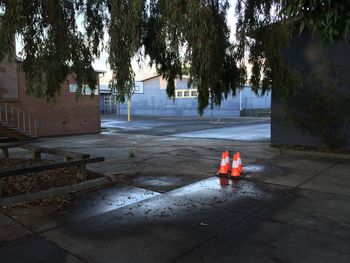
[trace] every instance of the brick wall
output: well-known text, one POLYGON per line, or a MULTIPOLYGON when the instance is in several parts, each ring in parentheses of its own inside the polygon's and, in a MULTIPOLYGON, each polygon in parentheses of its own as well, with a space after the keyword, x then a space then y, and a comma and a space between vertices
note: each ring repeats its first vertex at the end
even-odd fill
POLYGON ((55 102, 48 102, 44 99, 32 97, 25 94, 25 81, 24 74, 20 68, 20 62, 17 66, 18 70, 19 102, 13 102, 13 105, 16 106, 29 113, 38 121, 37 134, 39 136, 51 136, 75 134, 95 133, 100 131, 99 95, 92 96, 86 95, 81 96, 78 101, 76 100, 75 93, 69 92, 69 84, 74 82, 73 76, 68 76, 60 95, 57 97, 55 102))
POLYGON ((14 58, 10 58, 12 59, 6 59, 1 63, 0 64, 0 98, 2 98, 8 100, 17 100, 18 98, 18 84, 17 71, 17 67, 16 62, 14 58))

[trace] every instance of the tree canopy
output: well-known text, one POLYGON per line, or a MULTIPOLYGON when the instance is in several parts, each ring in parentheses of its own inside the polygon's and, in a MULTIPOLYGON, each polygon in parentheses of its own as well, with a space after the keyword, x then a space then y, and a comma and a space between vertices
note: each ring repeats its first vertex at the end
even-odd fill
POLYGON ((238 0, 236 8, 236 14, 238 19, 236 36, 238 40, 237 48, 237 52, 239 60, 247 59, 252 66, 251 82, 252 86, 255 90, 262 90, 263 92, 272 88, 286 96, 292 93, 298 79, 296 72, 285 64, 282 54, 284 49, 294 35, 302 32, 307 29, 315 33, 319 34, 326 44, 332 44, 338 41, 349 41, 350 33, 350 1, 346 0, 300 0, 296 1, 292 0, 238 0))
POLYGON ((349 115, 350 88, 349 84, 342 81, 344 70, 337 65, 325 61, 322 70, 311 69, 310 73, 302 74, 292 67, 284 56, 288 53, 288 44, 296 37, 307 29, 306 35, 317 35, 317 39, 323 40, 323 46, 331 45, 339 41, 349 42, 350 8, 350 1, 346 0, 335 1, 327 0, 284 0, 280 1, 238 0, 236 12, 238 18, 237 29, 237 54, 240 61, 248 61, 252 66, 252 72, 250 80, 252 86, 255 91, 263 92, 272 89, 289 121, 304 132, 317 136, 330 148, 339 148, 345 143, 348 131, 349 115))
POLYGON ((170 98, 174 98, 174 80, 181 77, 184 67, 189 72, 190 80, 198 89, 198 109, 200 114, 209 105, 220 105, 222 99, 243 85, 246 80, 244 65, 248 53, 248 60, 252 65, 251 83, 255 89, 265 91, 277 86, 288 93, 288 87, 293 79, 293 72, 287 69, 281 59, 281 50, 288 41, 295 27, 291 21, 297 20, 300 31, 307 27, 319 32, 327 42, 332 42, 343 39, 348 41, 350 28, 349 1, 315 0, 264 0, 237 0, 236 13, 238 19, 237 28, 237 43, 231 43, 227 20, 228 0, 63 0, 35 0, 31 1, 11 0, 0 0, 0 61, 12 50, 14 34, 20 35, 23 41, 23 68, 26 78, 27 92, 49 99, 54 98, 59 92, 68 73, 74 73, 80 90, 85 83, 94 88, 97 80, 92 65, 94 58, 98 57, 102 47, 110 53, 108 61, 113 72, 111 88, 116 89, 121 101, 131 94, 134 81, 134 73, 131 66, 131 61, 136 55, 141 60, 147 55, 150 62, 167 81, 167 93, 170 98), (266 28, 265 33, 256 34, 253 39, 246 37, 262 28, 266 28), (109 35, 109 42, 103 47, 103 38, 106 31, 109 35), (83 30, 79 30, 78 19, 83 18, 83 30))
POLYGON ((0 5, 4 11, 0 19, 0 60, 10 51, 12 43, 15 32, 22 37, 24 46, 23 53, 24 61, 23 66, 26 76, 27 90, 33 94, 51 99, 58 93, 67 74, 74 72, 80 88, 84 82, 94 88, 96 81, 91 64, 99 54, 105 30, 110 36, 106 49, 109 53, 108 61, 113 72, 111 88, 116 89, 121 101, 130 95, 134 81, 134 73, 131 66, 131 59, 137 55, 141 59, 146 56, 150 57, 150 62, 167 81, 167 93, 170 98, 174 98, 175 79, 180 78, 184 67, 188 69, 191 83, 196 85, 198 92, 198 107, 200 112, 210 104, 220 104, 222 97, 234 92, 238 82, 236 61, 234 57, 234 47, 229 41, 229 31, 226 21, 226 13, 229 1, 220 0, 196 1, 176 0, 38 0, 32 1, 0 0, 0 5), (78 30, 77 19, 84 16, 84 30, 78 30))

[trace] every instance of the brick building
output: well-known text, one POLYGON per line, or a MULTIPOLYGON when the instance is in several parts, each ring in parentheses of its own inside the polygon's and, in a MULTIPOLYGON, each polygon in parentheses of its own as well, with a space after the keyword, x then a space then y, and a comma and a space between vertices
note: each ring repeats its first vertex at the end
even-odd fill
MULTIPOLYGON (((76 83, 72 75, 67 76, 67 80, 64 84, 60 94, 56 97, 55 102, 47 102, 46 99, 32 97, 25 93, 25 77, 24 73, 21 69, 21 63, 18 59, 12 58, 13 59, 3 61, 0 65, 0 121, 12 122, 15 127, 38 136, 53 136, 78 134, 95 133, 100 131, 99 97, 98 88, 92 97, 88 91, 77 100, 75 92, 76 88, 76 83)), ((95 71, 97 75, 104 73, 95 71)))

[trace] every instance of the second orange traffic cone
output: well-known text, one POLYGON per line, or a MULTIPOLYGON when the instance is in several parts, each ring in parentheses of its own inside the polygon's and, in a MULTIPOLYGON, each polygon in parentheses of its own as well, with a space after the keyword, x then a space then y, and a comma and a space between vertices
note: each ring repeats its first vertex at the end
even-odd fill
POLYGON ((237 154, 237 161, 239 170, 242 175, 243 173, 242 160, 241 159, 240 152, 237 152, 236 156, 237 154))
POLYGON ((231 169, 231 167, 230 160, 229 151, 225 151, 226 163, 227 172, 228 174, 231 169))
POLYGON ((235 154, 233 158, 231 173, 231 178, 236 178, 240 177, 240 172, 238 166, 237 155, 235 154))

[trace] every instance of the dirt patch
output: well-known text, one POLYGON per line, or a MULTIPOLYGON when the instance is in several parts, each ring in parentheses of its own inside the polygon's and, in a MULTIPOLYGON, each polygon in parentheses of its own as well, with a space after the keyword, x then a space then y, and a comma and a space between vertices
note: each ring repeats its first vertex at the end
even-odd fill
MULTIPOLYGON (((79 183, 81 180, 77 176, 77 169, 74 167, 70 167, 68 168, 59 168, 54 170, 50 170, 32 173, 29 173, 18 176, 8 177, 3 179, 3 191, 2 196, 7 197, 26 194, 50 189, 79 183)), ((12 158, 10 159, 0 159, 0 169, 4 169, 23 168, 37 165, 54 163, 53 161, 47 160, 36 160, 20 158, 12 158)), ((87 180, 103 177, 103 175, 94 172, 88 171, 87 174, 87 180)))

